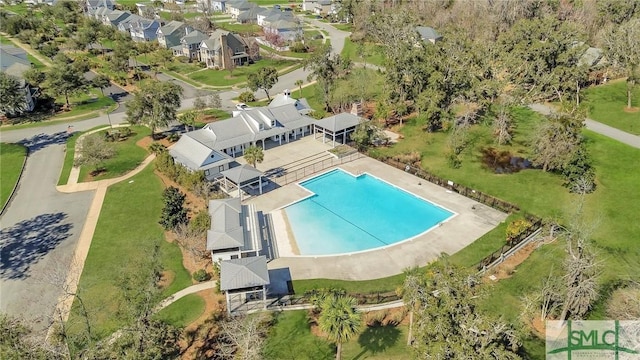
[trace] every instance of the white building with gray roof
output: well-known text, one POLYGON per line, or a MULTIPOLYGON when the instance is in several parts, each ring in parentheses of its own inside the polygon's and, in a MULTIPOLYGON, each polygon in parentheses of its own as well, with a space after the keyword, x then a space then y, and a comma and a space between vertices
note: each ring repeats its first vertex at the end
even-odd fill
POLYGON ((211 217, 211 227, 207 232, 207 239, 206 248, 211 254, 213 263, 225 260, 234 259, 252 256, 258 256, 262 248, 262 236, 260 230, 261 219, 259 219, 260 213, 256 211, 254 205, 242 205, 240 198, 231 198, 212 200, 209 203, 209 214, 211 217))
POLYGON ((243 155, 246 148, 250 146, 260 146, 264 149, 268 146, 277 146, 310 134, 315 119, 305 115, 309 110, 302 101, 288 102, 284 99, 280 99, 277 103, 284 102, 283 105, 271 106, 235 111, 232 118, 207 124, 204 128, 186 133, 181 138, 169 151, 174 160, 193 171, 203 170, 208 180, 218 177, 220 173, 228 169, 234 157, 243 155))

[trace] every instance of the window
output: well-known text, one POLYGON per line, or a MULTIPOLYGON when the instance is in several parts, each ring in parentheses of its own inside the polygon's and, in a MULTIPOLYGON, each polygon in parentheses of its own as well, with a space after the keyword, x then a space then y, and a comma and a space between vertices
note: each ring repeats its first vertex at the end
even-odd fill
POLYGON ((219 172, 221 172, 225 170, 225 169, 224 165, 220 165, 222 166, 219 166, 219 172))
POLYGON ((208 169, 204 171, 205 176, 206 176, 210 175, 210 171, 208 169))

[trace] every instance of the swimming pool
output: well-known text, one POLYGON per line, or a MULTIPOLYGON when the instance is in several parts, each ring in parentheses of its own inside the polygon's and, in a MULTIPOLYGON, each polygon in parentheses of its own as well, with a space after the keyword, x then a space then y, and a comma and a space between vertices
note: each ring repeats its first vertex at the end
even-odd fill
POLYGON ((449 211, 368 174, 354 176, 337 168, 299 184, 315 194, 284 208, 287 217, 301 255, 326 255, 347 253, 368 250, 393 244, 417 236, 454 215, 449 211))

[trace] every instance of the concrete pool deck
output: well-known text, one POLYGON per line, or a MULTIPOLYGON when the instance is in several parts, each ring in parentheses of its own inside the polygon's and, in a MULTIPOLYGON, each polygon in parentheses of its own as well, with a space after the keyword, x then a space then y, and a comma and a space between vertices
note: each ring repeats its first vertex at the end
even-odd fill
MULTIPOLYGON (((371 158, 365 157, 337 166, 353 174, 368 173, 457 213, 457 215, 426 233, 407 241, 374 250, 350 254, 331 256, 297 256, 293 254, 286 223, 280 219, 273 222, 280 257, 269 262, 268 269, 289 268, 293 279, 309 279, 320 278, 350 280, 369 280, 395 275, 412 266, 423 266, 438 258, 441 253, 452 254, 464 248, 495 227, 506 218, 506 214, 421 179, 371 158)), ((249 200, 248 203, 254 204, 258 210, 269 213, 307 196, 308 192, 296 184, 292 183, 263 195, 249 200)), ((317 173, 308 177, 318 176, 317 173)))

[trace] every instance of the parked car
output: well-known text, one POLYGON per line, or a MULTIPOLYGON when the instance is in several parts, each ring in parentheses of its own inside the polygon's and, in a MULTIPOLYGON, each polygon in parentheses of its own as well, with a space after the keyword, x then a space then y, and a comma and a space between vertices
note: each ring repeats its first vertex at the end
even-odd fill
POLYGON ((281 6, 276 4, 276 5, 273 6, 274 9, 279 10, 281 9, 281 6))
POLYGON ((236 108, 239 110, 245 110, 249 108, 249 106, 244 103, 238 103, 240 104, 236 104, 236 108))

